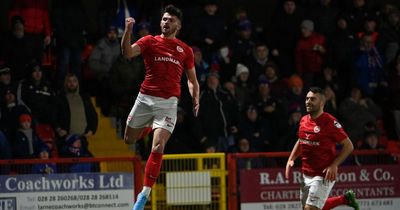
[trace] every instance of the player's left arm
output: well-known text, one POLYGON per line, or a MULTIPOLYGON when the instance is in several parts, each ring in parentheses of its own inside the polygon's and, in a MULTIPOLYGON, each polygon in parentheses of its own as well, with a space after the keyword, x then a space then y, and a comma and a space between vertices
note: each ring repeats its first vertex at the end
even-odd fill
POLYGON ((324 173, 326 173, 325 178, 325 180, 332 181, 334 181, 335 180, 337 175, 338 167, 351 153, 353 151, 354 147, 350 139, 347 136, 347 138, 341 141, 342 146, 343 146, 341 151, 336 158, 332 163, 332 164, 325 169, 324 168, 324 173))
POLYGON ((188 85, 189 91, 192 97, 193 108, 193 112, 195 116, 197 116, 199 108, 199 84, 196 75, 195 68, 193 67, 186 71, 187 78, 188 80, 188 85))

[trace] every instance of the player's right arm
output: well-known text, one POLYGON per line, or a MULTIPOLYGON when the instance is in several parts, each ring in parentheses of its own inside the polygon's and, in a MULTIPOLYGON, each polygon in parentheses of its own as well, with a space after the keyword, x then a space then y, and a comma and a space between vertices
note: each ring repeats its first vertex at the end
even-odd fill
POLYGON ((129 59, 133 57, 138 56, 141 52, 140 46, 135 43, 131 45, 130 40, 131 42, 131 36, 133 28, 133 26, 135 23, 135 22, 134 18, 130 17, 127 17, 125 21, 125 28, 121 43, 122 54, 124 57, 129 59))
POLYGON ((294 146, 292 151, 288 159, 286 166, 285 175, 286 179, 290 178, 289 177, 289 173, 292 166, 293 168, 294 162, 298 156, 300 156, 301 153, 299 139, 294 146))

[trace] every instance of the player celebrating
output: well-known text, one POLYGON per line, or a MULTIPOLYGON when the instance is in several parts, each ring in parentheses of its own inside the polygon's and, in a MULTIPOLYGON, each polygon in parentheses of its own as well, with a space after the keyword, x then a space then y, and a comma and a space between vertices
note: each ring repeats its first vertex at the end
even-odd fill
POLYGON ((188 79, 188 85, 190 93, 192 97, 194 115, 197 116, 199 105, 199 85, 196 77, 194 65, 194 58, 192 49, 183 42, 176 38, 176 36, 181 27, 182 16, 182 12, 177 8, 172 5, 168 5, 164 10, 160 24, 161 30, 161 35, 155 36, 148 35, 140 39, 132 45, 130 43, 133 26, 136 21, 132 18, 126 18, 125 29, 122 40, 122 53, 127 58, 131 58, 142 54, 144 60, 146 71, 145 77, 134 105, 127 119, 127 123, 124 140, 128 144, 132 144, 141 137, 146 130, 145 128, 151 126, 154 131, 152 149, 145 168, 144 186, 142 191, 140 192, 134 205, 133 210, 142 210, 147 202, 151 189, 157 178, 160 172, 164 147, 172 133, 176 122, 178 98, 180 97, 180 79, 184 70, 188 79))
POLYGON ((298 133, 298 139, 291 153, 286 166, 285 177, 289 178, 290 169, 294 164, 295 159, 301 155, 302 163, 303 182, 301 187, 300 196, 304 210, 329 210, 339 205, 346 204, 352 207, 356 210, 359 210, 359 205, 355 199, 355 195, 353 191, 347 191, 344 195, 335 197, 328 197, 333 186, 337 175, 339 165, 346 159, 353 149, 353 145, 345 132, 337 120, 329 114, 323 111, 325 103, 325 97, 321 88, 315 87, 311 87, 306 96, 305 104, 308 115, 302 116, 298 133), (340 153, 336 157, 336 143, 340 143, 343 147, 340 153))

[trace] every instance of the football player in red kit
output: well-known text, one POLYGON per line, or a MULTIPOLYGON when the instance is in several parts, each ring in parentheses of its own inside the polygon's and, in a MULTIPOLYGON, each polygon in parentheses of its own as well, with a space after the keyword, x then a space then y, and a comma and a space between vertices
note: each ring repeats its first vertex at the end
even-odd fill
POLYGON ((353 145, 342 127, 335 117, 323 111, 325 103, 325 97, 322 89, 317 87, 311 87, 307 93, 305 102, 306 108, 308 114, 302 117, 299 127, 298 135, 298 139, 291 153, 286 166, 285 178, 289 178, 290 169, 294 164, 295 159, 301 155, 302 164, 303 182, 301 186, 300 197, 304 210, 328 210, 340 205, 347 205, 352 207, 356 210, 359 210, 359 206, 355 198, 355 193, 349 189, 344 195, 333 197, 328 197, 333 186, 338 172, 338 167, 349 155, 353 150, 353 145), (341 144, 342 148, 338 155, 336 155, 336 144, 341 144))
POLYGON ((177 106, 181 88, 180 84, 182 73, 185 72, 187 77, 189 90, 192 97, 194 115, 196 116, 199 108, 199 85, 196 77, 193 52, 191 48, 183 42, 176 38, 176 36, 181 27, 182 14, 181 10, 169 4, 164 10, 160 24, 161 30, 161 35, 154 36, 150 35, 143 37, 133 44, 131 44, 131 34, 135 20, 132 18, 126 18, 125 29, 122 40, 122 53, 127 58, 131 58, 142 54, 146 70, 145 78, 141 85, 140 92, 130 113, 128 116, 124 139, 127 144, 133 144, 141 137, 146 128, 151 127, 154 131, 152 149, 145 168, 144 186, 142 190, 139 194, 134 205, 133 210, 143 210, 149 196, 152 187, 160 173, 164 148, 175 126, 177 115, 177 106))

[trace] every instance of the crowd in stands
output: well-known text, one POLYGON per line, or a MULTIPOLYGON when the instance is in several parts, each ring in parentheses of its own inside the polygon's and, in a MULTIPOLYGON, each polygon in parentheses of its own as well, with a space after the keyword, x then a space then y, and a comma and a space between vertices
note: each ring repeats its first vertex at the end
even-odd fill
MULTIPOLYGON (((0 159, 16 158, 87 157, 93 156, 88 149, 88 140, 96 131, 98 117, 93 106, 100 106, 102 115, 116 118, 118 134, 122 135, 126 118, 144 77, 144 65, 141 56, 128 60, 121 56, 120 40, 124 27, 125 17, 131 16, 136 19, 133 41, 147 35, 159 35, 160 8, 166 3, 172 3, 181 8, 184 14, 183 25, 178 37, 193 47, 197 77, 201 88, 199 117, 193 116, 190 94, 182 77, 182 91, 175 130, 166 148, 166 153, 221 152, 248 152, 289 151, 297 139, 297 129, 301 116, 305 114, 305 95, 309 87, 318 86, 323 88, 327 97, 325 110, 338 118, 358 149, 385 149, 385 140, 400 139, 400 4, 394 1, 354 0, 269 0, 265 16, 269 16, 268 22, 255 21, 251 18, 262 16, 259 10, 247 9, 243 1, 226 2, 222 0, 190 1, 160 1, 104 0, 100 1, 34 0, 11 0, 8 6, 7 19, 8 26, 1 29, 0 52, 0 127, 0 159), (95 104, 90 100, 90 96, 96 96, 95 104)), ((46 173, 59 171, 54 164, 35 165, 30 171, 46 173)), ((96 166, 82 164, 67 167, 69 171, 96 171, 96 166)), ((138 153, 146 157, 146 146, 139 147, 138 153)), ((243 162, 244 167, 250 163, 243 162)))

